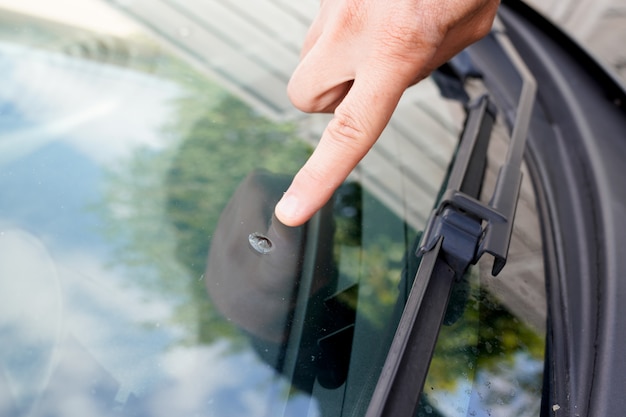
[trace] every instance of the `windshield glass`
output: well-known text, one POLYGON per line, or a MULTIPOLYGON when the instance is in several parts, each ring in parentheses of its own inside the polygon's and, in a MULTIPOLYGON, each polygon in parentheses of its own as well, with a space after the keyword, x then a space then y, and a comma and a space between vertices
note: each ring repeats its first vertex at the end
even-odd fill
POLYGON ((127 13, 142 22, 141 26, 102 2, 61 2, 52 10, 42 2, 1 2, 0 65, 5 80, 0 86, 0 329, 0 414, 9 416, 208 415, 230 416, 339 415, 366 407, 393 333, 393 322, 406 291, 407 257, 433 206, 455 148, 465 115, 460 103, 443 98, 430 78, 407 93, 387 131, 320 216, 289 240, 296 262, 285 256, 268 269, 247 261, 249 254, 261 256, 271 200, 307 158, 329 117, 302 115, 291 108, 285 94, 286 81, 298 54, 296 46, 317 4, 297 10, 285 2, 250 2, 250 9, 208 1, 203 16, 178 22, 175 3, 128 3, 127 13), (245 281, 261 277, 286 279, 280 293, 267 294, 245 281), (242 270, 228 291, 210 287, 236 266, 242 270), (257 222, 241 230, 244 245, 228 250, 238 219, 257 222))

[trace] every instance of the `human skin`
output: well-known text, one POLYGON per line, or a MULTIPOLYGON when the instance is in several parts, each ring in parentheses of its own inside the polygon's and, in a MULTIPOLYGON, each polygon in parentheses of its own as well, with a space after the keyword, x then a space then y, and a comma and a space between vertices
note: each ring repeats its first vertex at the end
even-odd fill
POLYGON ((302 111, 334 113, 313 154, 297 174, 275 209, 275 215, 285 225, 298 226, 304 223, 329 200, 333 193, 374 144, 389 121, 404 91, 427 76, 434 70, 466 47, 489 34, 500 0, 321 0, 319 11, 309 30, 303 45, 300 62, 293 74, 288 86, 288 94, 293 104, 302 111))

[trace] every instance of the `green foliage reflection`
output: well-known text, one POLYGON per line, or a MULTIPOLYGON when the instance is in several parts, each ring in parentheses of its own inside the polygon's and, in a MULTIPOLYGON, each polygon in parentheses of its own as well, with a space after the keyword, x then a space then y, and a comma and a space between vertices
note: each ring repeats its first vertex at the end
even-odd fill
POLYGON ((275 172, 292 174, 304 163, 312 148, 297 137, 295 124, 275 123, 257 113, 243 102, 182 65, 175 68, 175 80, 184 88, 184 96, 176 101, 176 118, 165 127, 165 135, 176 138, 167 149, 158 151, 140 149, 117 170, 110 173, 107 191, 107 233, 119 241, 116 262, 136 270, 134 283, 146 290, 175 301, 177 306, 171 324, 185 329, 184 343, 211 343, 221 338, 241 340, 239 333, 221 317, 208 300, 203 279, 209 245, 220 214, 239 182, 252 170, 262 168, 275 172))
MULTIPOLYGON (((533 410, 541 397, 543 359, 545 346, 545 337, 517 318, 484 287, 480 285, 477 272, 475 270, 467 277, 468 293, 462 316, 452 324, 442 326, 425 385, 424 390, 426 401, 421 404, 424 408, 429 401, 435 401, 430 394, 455 395, 461 382, 471 383, 480 398, 480 405, 488 409, 496 404, 503 407, 515 402, 515 406, 533 410), (498 380, 500 386, 514 387, 518 392, 514 394, 494 392, 491 388, 491 380, 498 380), (481 381, 483 386, 478 387, 476 381, 481 381)), ((448 312, 459 302, 453 291, 448 312)), ((512 415, 522 415, 519 407, 512 415)))

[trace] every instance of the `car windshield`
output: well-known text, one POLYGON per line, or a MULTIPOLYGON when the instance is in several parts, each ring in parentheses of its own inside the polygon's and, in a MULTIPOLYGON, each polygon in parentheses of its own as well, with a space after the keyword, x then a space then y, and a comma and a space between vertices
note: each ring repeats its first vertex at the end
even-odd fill
MULTIPOLYGON (((432 76, 407 92, 383 136, 322 211, 303 229, 283 230, 271 222, 272 205, 313 149, 330 116, 302 114, 291 108, 284 89, 297 60, 299 44, 318 5, 310 0, 297 7, 285 1, 202 2, 189 7, 181 2, 131 2, 61 1, 54 9, 42 2, 1 0, 0 5, 0 67, 5 77, 0 86, 0 361, 0 414, 10 416, 73 415, 330 416, 363 414, 379 374, 416 267, 414 249, 444 183, 465 119, 464 103, 443 96, 441 87, 432 76)), ((543 319, 541 274, 517 288, 484 283, 476 269, 468 281, 471 296, 452 303, 460 312, 441 335, 465 354, 444 353, 434 358, 428 386, 434 388, 420 409, 457 416, 472 381, 489 384, 511 371, 511 399, 530 398, 523 404, 537 404, 543 359, 543 319), (478 357, 489 365, 493 378, 471 376, 478 357), (512 293, 539 297, 527 321, 527 305, 512 293), (446 368, 450 354, 456 358, 455 366, 446 368)), ((532 229, 519 259, 541 257, 536 233, 532 229)))

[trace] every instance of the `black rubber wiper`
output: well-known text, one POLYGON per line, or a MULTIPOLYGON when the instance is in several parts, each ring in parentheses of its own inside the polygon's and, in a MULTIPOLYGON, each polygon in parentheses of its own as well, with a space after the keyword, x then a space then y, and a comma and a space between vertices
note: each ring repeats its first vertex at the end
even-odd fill
POLYGON ((495 33, 504 52, 518 71, 522 86, 506 160, 500 169, 491 201, 487 204, 478 200, 495 113, 489 97, 483 96, 469 106, 468 115, 446 190, 440 202, 433 212, 423 235, 418 254, 422 259, 378 382, 365 417, 414 417, 417 408, 440 328, 446 312, 449 296, 456 280, 463 276, 471 264, 475 264, 485 252, 494 255, 493 275, 498 274, 505 267, 522 177, 521 166, 536 89, 535 81, 508 39, 502 33, 495 33))

